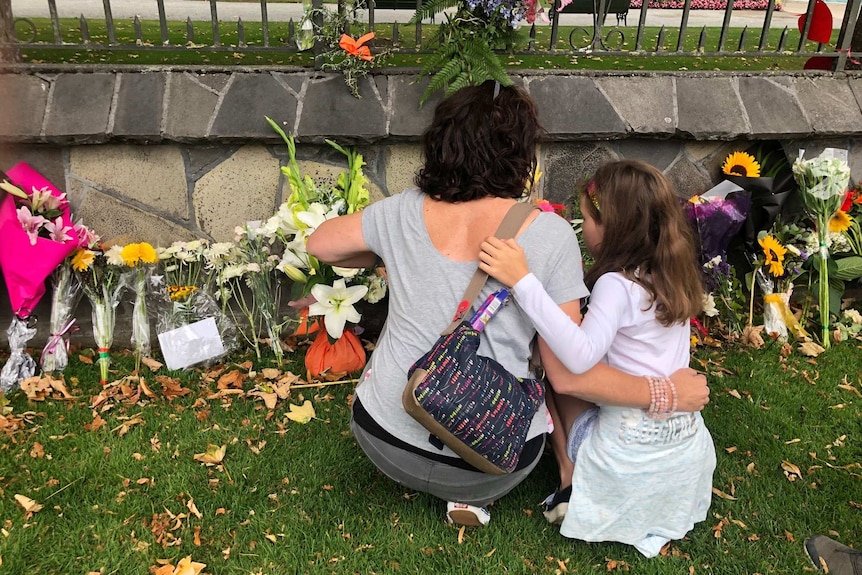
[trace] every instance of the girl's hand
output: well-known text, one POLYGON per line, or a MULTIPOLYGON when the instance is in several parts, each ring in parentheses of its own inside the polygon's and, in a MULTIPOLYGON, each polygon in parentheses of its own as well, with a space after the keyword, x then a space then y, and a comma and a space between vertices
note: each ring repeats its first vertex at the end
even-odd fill
POLYGON ((678 411, 685 411, 692 412, 702 410, 709 401, 709 390, 706 377, 702 374, 690 368, 681 368, 673 373, 670 377, 674 384, 676 389, 678 402, 678 411))
POLYGON ((529 273, 527 262, 523 249, 514 239, 503 240, 495 237, 489 237, 480 245, 479 263, 478 267, 485 272, 508 287, 512 287, 521 279, 529 273))

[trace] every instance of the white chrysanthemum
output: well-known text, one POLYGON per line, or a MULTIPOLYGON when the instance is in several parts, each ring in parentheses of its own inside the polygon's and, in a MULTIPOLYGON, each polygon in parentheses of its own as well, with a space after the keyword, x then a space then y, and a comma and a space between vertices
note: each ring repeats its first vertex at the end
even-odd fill
POLYGON ((105 259, 108 260, 108 263, 113 266, 122 266, 127 263, 123 260, 123 246, 111 246, 105 253, 105 259))

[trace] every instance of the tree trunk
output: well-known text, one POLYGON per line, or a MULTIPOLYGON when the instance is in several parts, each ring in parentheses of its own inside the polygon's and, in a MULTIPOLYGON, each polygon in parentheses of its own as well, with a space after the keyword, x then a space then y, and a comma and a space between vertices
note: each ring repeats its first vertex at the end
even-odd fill
POLYGON ((15 41, 14 22, 11 4, 11 0, 0 0, 0 63, 21 62, 21 54, 20 49, 15 41))

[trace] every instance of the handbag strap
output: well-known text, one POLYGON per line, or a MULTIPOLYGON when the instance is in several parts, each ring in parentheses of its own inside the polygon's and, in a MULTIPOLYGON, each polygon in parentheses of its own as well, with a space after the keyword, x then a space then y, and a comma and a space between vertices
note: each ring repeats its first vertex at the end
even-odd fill
MULTIPOLYGON (((440 335, 448 335, 458 326, 487 281, 489 275, 477 267, 471 280, 459 304, 455 315, 450 324, 440 335)), ((516 202, 509 210, 495 232, 495 237, 502 239, 507 239, 515 236, 531 212, 536 208, 532 205, 526 203, 516 202)))

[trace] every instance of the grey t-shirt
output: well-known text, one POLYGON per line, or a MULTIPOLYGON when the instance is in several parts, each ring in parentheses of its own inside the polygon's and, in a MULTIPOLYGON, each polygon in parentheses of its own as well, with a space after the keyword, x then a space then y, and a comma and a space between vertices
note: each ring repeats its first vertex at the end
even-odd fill
MULTIPOLYGON (((398 195, 370 204, 362 213, 362 232, 368 248, 382 258, 386 266, 389 284, 389 306, 386 322, 356 392, 362 404, 374 420, 392 435, 423 450, 457 456, 447 448, 441 451, 429 443, 429 432, 403 410, 401 399, 410 366, 430 348, 453 317, 459 302, 477 266, 477 262, 455 262, 440 254, 433 245, 426 230, 423 213, 424 194, 416 189, 409 189, 398 195)), ((589 295, 583 281, 581 255, 575 235, 569 223, 552 213, 542 213, 516 240, 525 250, 531 271, 539 278, 554 301, 560 303, 576 300, 589 295)), ((517 377, 529 376, 530 343, 535 333, 532 323, 511 300, 488 324, 481 338, 480 353, 496 360, 517 377)), ((547 431, 546 409, 541 407, 532 421, 529 438, 547 431)), ((490 277, 474 305, 474 309, 492 292, 505 286, 490 277)))

